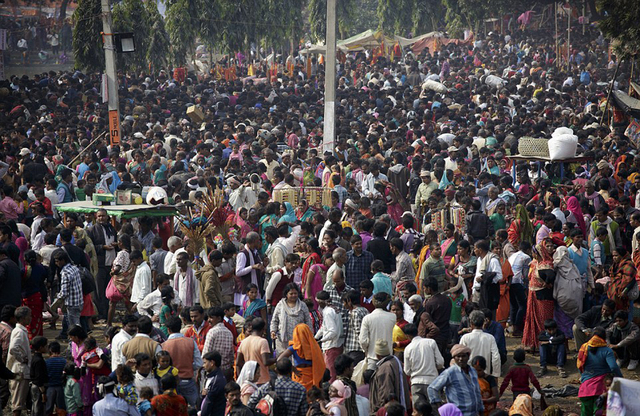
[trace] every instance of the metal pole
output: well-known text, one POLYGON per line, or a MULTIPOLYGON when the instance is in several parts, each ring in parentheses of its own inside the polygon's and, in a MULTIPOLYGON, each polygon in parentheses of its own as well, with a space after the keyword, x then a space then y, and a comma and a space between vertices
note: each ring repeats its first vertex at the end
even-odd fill
POLYGON ((606 105, 599 124, 602 125, 603 122, 606 114, 607 114, 610 102, 611 95, 620 66, 622 60, 618 58, 618 62, 608 93, 606 103, 606 105))
POLYGON ((560 58, 559 48, 558 31, 558 17, 557 2, 554 2, 555 25, 555 44, 556 60, 555 58, 556 67, 558 67, 560 58))
POLYGON ((323 140, 323 152, 329 151, 333 152, 335 135, 335 105, 336 59, 336 0, 327 0, 326 50, 325 73, 325 96, 323 140))
POLYGON ((570 40, 571 20, 571 7, 567 13, 568 22, 567 41, 567 69, 570 70, 570 52, 571 54, 570 47, 570 40))
POLYGON ((103 28, 103 39, 105 54, 105 70, 107 82, 109 118, 109 132, 111 145, 119 144, 121 136, 120 125, 118 90, 118 83, 116 65, 116 53, 113 40, 111 10, 109 0, 101 0, 103 28))

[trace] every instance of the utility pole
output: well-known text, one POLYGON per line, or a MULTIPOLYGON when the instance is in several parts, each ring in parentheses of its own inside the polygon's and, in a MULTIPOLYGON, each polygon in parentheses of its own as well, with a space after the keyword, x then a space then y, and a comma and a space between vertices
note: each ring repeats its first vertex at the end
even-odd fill
POLYGON ((113 39, 111 10, 109 0, 101 0, 103 28, 103 40, 105 55, 105 70, 107 86, 109 118, 109 130, 110 144, 113 145, 119 144, 121 136, 118 91, 118 83, 116 65, 116 52, 113 39))
POLYGON ((323 152, 330 151, 332 152, 334 148, 335 132, 335 105, 336 51, 336 0, 327 0, 327 15, 326 38, 325 84, 325 96, 323 140, 323 152))

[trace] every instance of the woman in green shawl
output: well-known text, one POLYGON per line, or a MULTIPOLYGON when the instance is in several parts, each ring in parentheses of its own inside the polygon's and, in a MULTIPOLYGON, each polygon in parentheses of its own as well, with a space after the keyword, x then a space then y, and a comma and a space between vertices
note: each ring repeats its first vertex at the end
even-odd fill
POLYGON ((314 214, 314 212, 309 206, 306 200, 303 199, 299 201, 297 210, 296 211, 296 216, 298 220, 302 222, 306 221, 310 221, 314 214))
POLYGON ((508 239, 514 247, 518 247, 521 241, 531 242, 533 238, 533 227, 531 221, 530 221, 528 212, 524 205, 518 204, 515 208, 515 213, 514 218, 508 229, 508 239))

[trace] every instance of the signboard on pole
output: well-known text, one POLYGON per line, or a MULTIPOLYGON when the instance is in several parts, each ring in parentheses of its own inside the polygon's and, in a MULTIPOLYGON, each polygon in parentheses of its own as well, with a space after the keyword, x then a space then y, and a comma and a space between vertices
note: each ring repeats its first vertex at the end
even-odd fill
POLYGON ((109 121, 110 143, 111 145, 115 145, 119 144, 120 140, 120 127, 119 114, 118 110, 109 110, 109 121))

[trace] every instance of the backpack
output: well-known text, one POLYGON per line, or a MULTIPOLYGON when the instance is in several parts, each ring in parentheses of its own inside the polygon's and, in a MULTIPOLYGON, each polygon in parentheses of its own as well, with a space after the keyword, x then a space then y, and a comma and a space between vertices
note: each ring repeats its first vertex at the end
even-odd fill
POLYGON ((278 395, 275 390, 275 385, 273 381, 269 381, 270 389, 266 393, 266 395, 262 397, 256 406, 256 410, 259 415, 268 416, 272 416, 287 415, 287 407, 285 402, 283 398, 278 395))
MULTIPOLYGON (((83 295, 87 295, 97 290, 97 289, 94 277, 89 269, 73 262, 69 256, 72 263, 78 268, 81 280, 82 290, 83 295)), ((60 247, 68 254, 68 252, 64 246, 60 247)))

